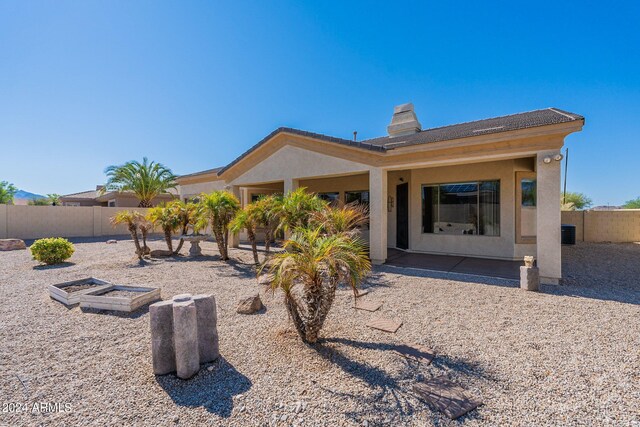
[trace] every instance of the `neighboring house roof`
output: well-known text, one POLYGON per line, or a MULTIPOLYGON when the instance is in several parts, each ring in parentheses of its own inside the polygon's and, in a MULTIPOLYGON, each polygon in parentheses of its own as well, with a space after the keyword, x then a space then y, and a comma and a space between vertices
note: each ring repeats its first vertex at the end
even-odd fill
POLYGON ((69 194, 61 196, 60 199, 94 199, 98 196, 98 192, 95 190, 89 190, 91 191, 87 191, 69 194))
POLYGON ((387 136, 379 137, 361 141, 354 141, 286 127, 280 127, 268 135, 248 150, 224 167, 182 176, 183 177, 201 174, 210 173, 215 170, 218 176, 222 174, 265 143, 281 133, 287 133, 370 151, 385 152, 402 147, 423 144, 445 141, 477 136, 558 124, 576 121, 583 121, 585 117, 555 108, 544 109, 480 120, 424 130, 413 134, 393 137, 387 136))
MULTIPOLYGON (((101 201, 107 201, 114 198, 118 196, 126 196, 135 197, 134 192, 119 192, 115 191, 107 192, 101 194, 98 190, 88 190, 90 191, 79 192, 61 196, 59 200, 64 201, 92 200, 101 201)), ((164 193, 157 196, 157 198, 172 198, 178 194, 171 191, 168 193, 164 193)))
POLYGON ((178 176, 179 179, 184 178, 194 177, 202 175, 211 174, 216 174, 222 169, 224 169, 222 167, 218 167, 216 168, 210 169, 193 173, 178 176))

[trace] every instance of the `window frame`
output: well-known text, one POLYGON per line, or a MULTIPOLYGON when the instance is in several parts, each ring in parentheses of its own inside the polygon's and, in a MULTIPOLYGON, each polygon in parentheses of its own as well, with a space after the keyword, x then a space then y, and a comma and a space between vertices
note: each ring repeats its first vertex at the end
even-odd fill
MULTIPOLYGON (((515 207, 515 244, 537 244, 537 236, 522 236, 521 226, 522 216, 522 189, 521 182, 525 179, 531 179, 536 181, 536 193, 537 191, 537 173, 532 171, 518 171, 515 175, 515 201, 514 199, 515 207)), ((525 207, 528 209, 533 208, 537 209, 538 200, 536 195, 536 205, 531 207, 525 207)), ((536 234, 537 232, 537 223, 536 225, 536 234)))
MULTIPOLYGON (((503 203, 502 196, 502 180, 498 178, 490 179, 466 180, 451 182, 441 182, 421 184, 421 190, 420 194, 421 202, 421 218, 420 229, 421 235, 457 236, 466 237, 471 236, 475 237, 496 238, 502 237, 502 218, 503 208, 500 209, 499 216, 500 224, 498 228, 498 234, 490 235, 474 233, 476 234, 454 234, 444 233, 424 232, 424 211, 425 207, 424 196, 424 187, 438 187, 438 194, 440 186, 450 185, 471 184, 476 184, 478 187, 478 191, 476 197, 476 205, 479 214, 480 202, 480 185, 484 182, 498 182, 499 193, 498 196, 499 204, 502 208, 503 203)), ((439 194, 438 196, 438 206, 440 205, 439 194)), ((438 208, 438 221, 440 212, 438 208)), ((479 229, 478 224, 476 224, 476 229, 479 229)))

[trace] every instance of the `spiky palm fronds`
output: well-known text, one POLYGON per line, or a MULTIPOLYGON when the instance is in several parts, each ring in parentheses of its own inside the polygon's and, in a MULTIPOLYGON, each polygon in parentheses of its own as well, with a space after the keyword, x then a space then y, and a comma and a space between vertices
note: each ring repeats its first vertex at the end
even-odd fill
POLYGON ((273 290, 279 289, 283 291, 288 312, 301 338, 308 343, 316 343, 320 331, 333 302, 337 285, 342 282, 355 289, 371 269, 365 245, 357 238, 348 234, 324 234, 321 226, 313 229, 297 227, 291 237, 284 244, 285 251, 274 255, 270 262, 269 273, 273 275, 271 285, 273 290))
POLYGON ((275 209, 279 210, 278 215, 280 219, 279 229, 286 231, 295 229, 301 227, 308 227, 310 218, 313 214, 322 210, 327 206, 327 202, 321 199, 314 194, 306 192, 306 188, 301 187, 290 192, 282 197, 275 209))
POLYGON ((134 211, 118 211, 116 215, 110 218, 110 221, 113 226, 116 226, 120 224, 126 224, 134 243, 136 250, 136 254, 141 261, 145 252, 141 246, 139 241, 138 234, 138 224, 140 223, 142 215, 138 212, 134 211))
POLYGON ((170 169, 159 163, 153 161, 149 162, 145 156, 142 163, 135 161, 130 161, 122 165, 107 167, 105 171, 108 179, 103 191, 131 191, 137 196, 140 201, 139 207, 151 207, 151 202, 154 198, 172 188, 176 188, 176 176, 172 173, 170 169))
POLYGON ((153 227, 160 227, 163 232, 167 246, 169 251, 173 253, 172 234, 179 228, 181 219, 175 209, 168 205, 161 205, 149 209, 147 213, 146 219, 151 222, 153 227))
POLYGON ((313 213, 310 221, 315 227, 320 227, 328 234, 338 234, 342 233, 353 234, 357 234, 359 228, 368 223, 369 219, 369 211, 366 205, 358 203, 352 203, 339 207, 334 207, 328 206, 324 209, 318 212, 313 213))
POLYGON ((240 201, 232 194, 226 191, 215 191, 209 194, 201 194, 200 206, 204 212, 199 222, 198 226, 202 228, 206 228, 204 221, 210 225, 220 252, 221 258, 225 261, 229 259, 228 252, 229 224, 234 217, 236 213, 240 208, 240 201))

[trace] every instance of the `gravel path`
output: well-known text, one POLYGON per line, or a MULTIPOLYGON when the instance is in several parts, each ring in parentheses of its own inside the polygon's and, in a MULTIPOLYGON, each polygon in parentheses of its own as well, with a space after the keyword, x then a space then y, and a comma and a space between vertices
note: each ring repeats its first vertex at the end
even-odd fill
MULTIPOLYGON (((206 256, 197 261, 162 259, 141 267, 132 259, 133 243, 125 239, 114 245, 83 240, 67 265, 39 268, 26 251, 0 252, 0 425, 186 425, 226 425, 230 426, 303 425, 314 426, 373 425, 640 425, 640 245, 580 245, 564 249, 566 285, 545 288, 543 293, 524 293, 510 281, 475 278, 391 267, 378 267, 365 285, 372 291, 367 297, 385 302, 377 313, 352 310, 352 292, 342 288, 323 331, 323 340, 315 349, 302 344, 287 321, 280 295, 261 294, 267 309, 263 314, 245 316, 234 313, 239 297, 258 290, 248 251, 233 250, 230 255, 237 260, 226 265, 218 260, 213 242, 202 243, 206 256), (128 315, 71 309, 49 298, 46 286, 88 276, 123 284, 161 286, 164 300, 178 293, 213 293, 217 299, 221 357, 189 381, 152 375, 148 309, 128 315), (409 390, 416 379, 446 374, 483 399, 486 404, 454 423, 433 412, 409 390), (430 366, 416 365, 387 350, 395 343, 418 343, 434 349, 438 355, 430 366), (396 335, 365 328, 368 320, 380 314, 405 321, 396 335), (33 403, 60 404, 69 411, 31 414, 33 403), (9 414, 9 403, 28 404, 9 414)), ((162 241, 152 241, 151 248, 163 248, 162 241)))

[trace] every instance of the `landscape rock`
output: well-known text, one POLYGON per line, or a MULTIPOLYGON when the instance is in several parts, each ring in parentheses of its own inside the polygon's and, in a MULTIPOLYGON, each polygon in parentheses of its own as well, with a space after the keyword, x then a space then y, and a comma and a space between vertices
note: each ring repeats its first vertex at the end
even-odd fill
POLYGON ((19 250, 26 249, 26 246, 23 240, 17 239, 0 239, 0 251, 6 251, 19 250))
POLYGON ((173 255, 173 252, 168 250, 153 250, 150 252, 150 256, 153 258, 168 257, 173 255))
POLYGON ((263 305, 261 300, 259 294, 256 294, 251 296, 243 298, 239 303, 237 307, 237 313, 242 314, 252 314, 257 312, 262 309, 263 305))
POLYGON ((258 277, 258 283, 259 285, 270 286, 273 279, 273 275, 271 274, 263 274, 258 277))
POLYGON ((109 239, 111 240, 107 240, 106 243, 109 244, 117 244, 118 242, 118 241, 114 239, 109 239))
POLYGON ((525 290, 530 291, 538 291, 540 283, 539 276, 539 269, 536 267, 520 266, 520 287, 525 290))

